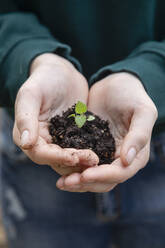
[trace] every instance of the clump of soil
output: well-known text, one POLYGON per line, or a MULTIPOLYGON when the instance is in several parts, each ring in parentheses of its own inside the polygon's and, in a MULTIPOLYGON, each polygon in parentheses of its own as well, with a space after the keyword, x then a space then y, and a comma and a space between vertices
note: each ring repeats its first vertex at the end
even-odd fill
POLYGON ((92 114, 96 118, 92 121, 87 121, 82 128, 78 128, 73 117, 68 118, 69 115, 74 113, 75 105, 64 112, 62 116, 56 115, 55 117, 51 118, 49 128, 49 132, 52 137, 52 142, 58 145, 63 148, 89 149, 93 150, 97 154, 99 158, 99 164, 107 164, 111 163, 114 159, 115 147, 115 141, 110 131, 108 121, 103 120, 99 117, 89 111, 85 112, 87 117, 92 114))

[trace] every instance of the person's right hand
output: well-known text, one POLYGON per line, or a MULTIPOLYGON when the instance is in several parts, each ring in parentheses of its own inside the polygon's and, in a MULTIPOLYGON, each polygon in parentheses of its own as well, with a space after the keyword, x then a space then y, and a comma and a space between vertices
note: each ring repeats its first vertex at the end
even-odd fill
POLYGON ((78 172, 82 171, 88 167, 98 164, 98 158, 95 153, 89 150, 63 149, 56 145, 51 143, 51 138, 48 132, 48 123, 49 119, 57 114, 61 114, 65 110, 73 105, 79 100, 85 103, 87 102, 88 94, 88 86, 85 79, 75 68, 71 63, 63 58, 53 54, 43 54, 34 59, 31 65, 29 77, 19 90, 17 96, 15 106, 15 122, 13 132, 13 137, 14 141, 26 154, 32 161, 38 164, 45 164, 49 165, 57 172, 62 175, 67 175, 73 172, 78 172))

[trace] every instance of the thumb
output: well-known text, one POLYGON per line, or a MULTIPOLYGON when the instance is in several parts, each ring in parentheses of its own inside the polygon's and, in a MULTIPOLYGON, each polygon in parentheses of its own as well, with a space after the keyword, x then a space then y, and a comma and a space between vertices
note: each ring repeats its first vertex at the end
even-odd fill
POLYGON ((41 98, 38 89, 32 84, 30 79, 29 78, 23 86, 22 86, 17 95, 15 107, 15 120, 16 124, 20 137, 20 142, 19 146, 24 149, 28 149, 32 147, 36 142, 38 137, 38 119, 40 110, 41 102, 41 98))
POLYGON ((141 109, 137 111, 135 111, 133 115, 128 133, 125 137, 121 149, 120 153, 121 159, 124 165, 127 166, 131 164, 136 156, 143 147, 150 141, 153 127, 156 120, 157 116, 156 112, 152 111, 151 112, 151 108, 149 109, 141 109))

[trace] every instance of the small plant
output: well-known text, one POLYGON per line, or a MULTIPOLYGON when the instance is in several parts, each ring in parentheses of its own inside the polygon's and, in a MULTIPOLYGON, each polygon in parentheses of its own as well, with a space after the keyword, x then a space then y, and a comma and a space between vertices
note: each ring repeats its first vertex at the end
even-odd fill
POLYGON ((83 126, 86 122, 87 121, 92 121, 96 118, 92 115, 86 116, 85 113, 87 112, 87 108, 86 104, 85 104, 81 102, 79 100, 75 106, 75 114, 72 114, 68 116, 68 118, 73 117, 74 117, 75 121, 75 122, 78 127, 79 128, 83 127, 83 126))

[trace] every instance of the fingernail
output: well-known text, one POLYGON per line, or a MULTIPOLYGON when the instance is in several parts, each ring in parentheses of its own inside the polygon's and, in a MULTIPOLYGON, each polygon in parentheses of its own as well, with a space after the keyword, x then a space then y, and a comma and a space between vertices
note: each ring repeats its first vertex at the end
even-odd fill
POLYGON ((64 187, 63 183, 64 185, 64 179, 62 178, 60 178, 57 183, 57 187, 61 189, 65 188, 64 187))
POLYGON ((28 144, 29 140, 29 132, 30 131, 27 130, 23 131, 23 132, 21 136, 21 145, 22 147, 28 144))
POLYGON ((131 147, 133 148, 130 148, 127 154, 127 159, 126 157, 128 164, 131 164, 134 159, 136 155, 136 152, 135 148, 131 147))

